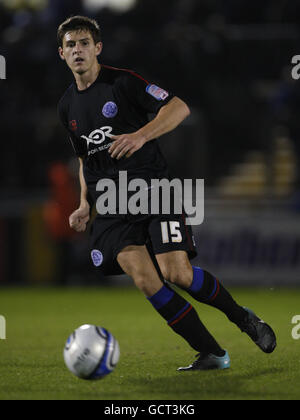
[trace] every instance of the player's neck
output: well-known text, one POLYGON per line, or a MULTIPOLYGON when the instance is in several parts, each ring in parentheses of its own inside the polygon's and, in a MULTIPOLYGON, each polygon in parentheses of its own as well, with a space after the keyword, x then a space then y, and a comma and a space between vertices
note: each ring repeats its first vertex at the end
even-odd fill
POLYGON ((77 87, 79 91, 82 91, 90 87, 96 80, 97 79, 101 69, 101 66, 97 61, 94 66, 89 70, 83 74, 80 74, 74 73, 74 75, 77 87))

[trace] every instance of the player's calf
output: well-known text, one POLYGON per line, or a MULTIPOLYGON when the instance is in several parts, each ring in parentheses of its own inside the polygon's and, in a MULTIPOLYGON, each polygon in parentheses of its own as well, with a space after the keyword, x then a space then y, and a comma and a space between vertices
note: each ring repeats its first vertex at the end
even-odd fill
POLYGON ((249 336, 257 345, 260 349, 266 353, 272 353, 276 347, 276 337, 274 332, 271 327, 259 318, 250 310, 237 304, 230 294, 214 276, 199 267, 193 267, 193 272, 194 272, 192 284, 187 290, 196 300, 217 308, 226 314, 228 318, 240 328, 242 332, 246 332, 249 336))
POLYGON ((173 269, 165 276, 164 277, 167 281, 180 287, 184 289, 187 289, 190 285, 192 280, 193 274, 192 270, 185 269, 181 269, 179 270, 173 269))
POLYGON ((246 311, 241 306, 236 303, 228 291, 223 286, 218 279, 208 272, 199 267, 192 267, 190 263, 186 252, 178 251, 162 254, 156 256, 162 274, 166 280, 177 285, 186 291, 196 300, 214 307, 225 313, 229 320, 238 325, 244 320, 247 315, 246 311))
POLYGON ((202 323, 197 313, 191 304, 169 287, 163 284, 153 264, 147 249, 143 246, 129 246, 119 253, 117 258, 120 265, 127 274, 131 276, 139 289, 143 291, 154 308, 167 322, 174 332, 178 334, 187 341, 187 342, 195 351, 214 354, 218 356, 223 356, 224 352, 202 323))
POLYGON ((176 333, 186 340, 193 349, 199 352, 210 353, 219 356, 223 356, 225 352, 220 346, 202 323, 197 313, 191 304, 173 290, 168 285, 163 285, 159 291, 148 299, 149 301, 156 310, 167 322, 169 327, 176 333))
POLYGON ((193 266, 193 280, 189 288, 185 289, 189 294, 198 301, 221 310, 228 318, 232 322, 238 325, 244 320, 247 314, 244 308, 237 304, 229 292, 228 292, 217 278, 205 270, 193 266))

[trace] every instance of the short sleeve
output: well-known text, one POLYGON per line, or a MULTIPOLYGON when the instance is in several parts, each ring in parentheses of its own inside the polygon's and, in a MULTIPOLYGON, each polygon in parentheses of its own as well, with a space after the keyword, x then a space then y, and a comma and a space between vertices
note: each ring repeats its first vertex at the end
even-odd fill
POLYGON ((74 131, 76 128, 76 120, 68 122, 67 114, 64 108, 62 101, 60 101, 57 109, 59 118, 61 122, 66 129, 68 133, 70 141, 76 155, 76 156, 80 157, 85 155, 87 151, 85 142, 84 142, 77 138, 76 134, 75 136, 73 129, 74 131))
POLYGON ((171 92, 159 86, 144 79, 139 75, 133 72, 128 71, 124 76, 122 82, 122 86, 124 93, 127 97, 132 102, 136 105, 141 108, 148 113, 158 113, 161 107, 167 104, 174 96, 171 92))

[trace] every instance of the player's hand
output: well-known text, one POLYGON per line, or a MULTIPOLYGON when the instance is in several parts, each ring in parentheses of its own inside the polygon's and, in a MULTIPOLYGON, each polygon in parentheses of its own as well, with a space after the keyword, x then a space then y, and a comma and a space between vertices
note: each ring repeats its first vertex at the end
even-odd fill
POLYGON ((69 226, 77 232, 83 232, 86 230, 86 226, 90 218, 90 208, 88 204, 80 207, 71 214, 69 218, 69 226))
POLYGON ((127 159, 131 156, 145 144, 145 139, 139 135, 135 133, 125 134, 111 137, 114 141, 108 151, 112 158, 121 159, 124 155, 127 159))

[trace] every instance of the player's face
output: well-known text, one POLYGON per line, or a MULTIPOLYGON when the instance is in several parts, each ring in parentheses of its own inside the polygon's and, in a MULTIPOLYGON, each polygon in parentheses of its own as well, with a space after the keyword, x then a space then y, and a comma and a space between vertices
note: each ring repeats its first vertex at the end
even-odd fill
POLYGON ((59 49, 59 53, 62 59, 65 60, 72 72, 81 75, 85 73, 91 69, 97 62, 97 56, 101 53, 102 49, 102 43, 100 42, 96 44, 95 43, 89 31, 75 31, 67 32, 64 37, 63 42, 63 47, 59 49))

